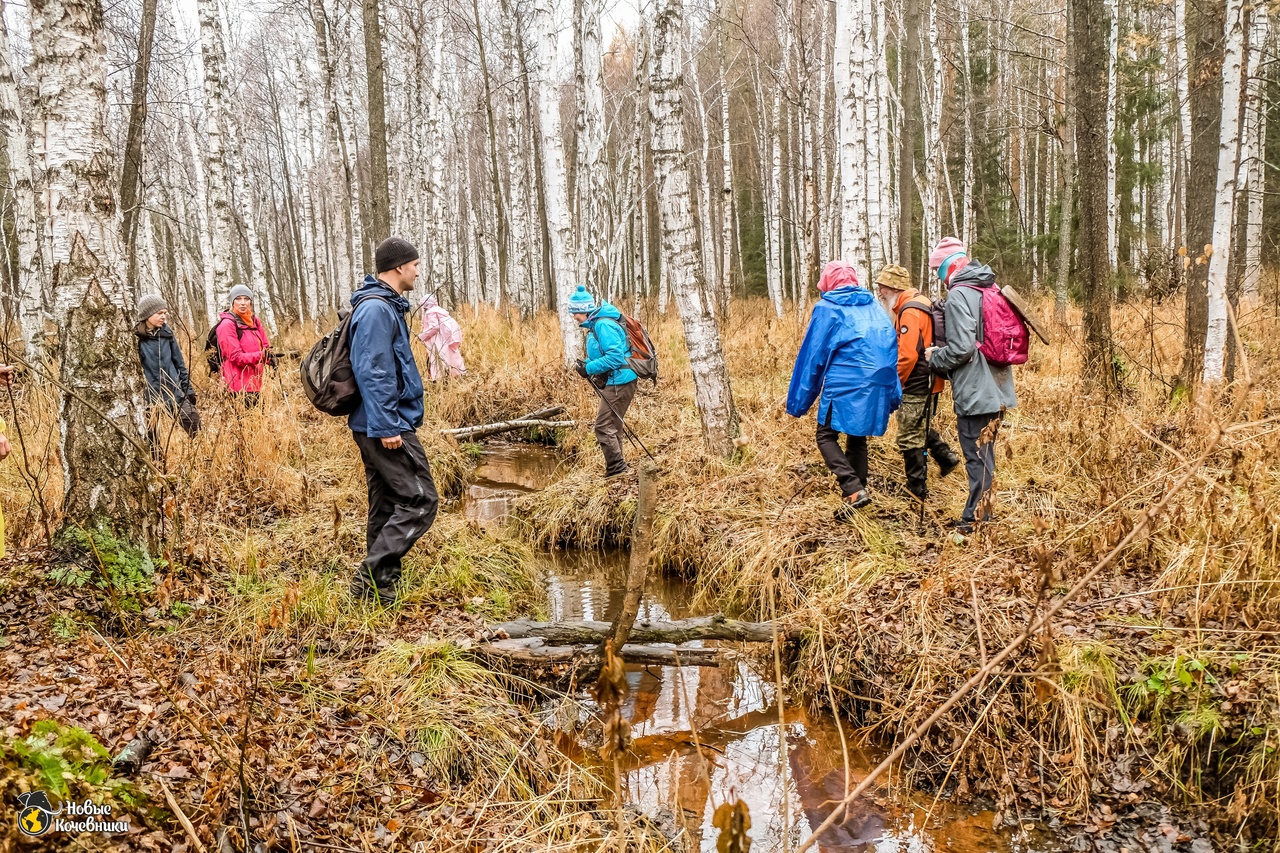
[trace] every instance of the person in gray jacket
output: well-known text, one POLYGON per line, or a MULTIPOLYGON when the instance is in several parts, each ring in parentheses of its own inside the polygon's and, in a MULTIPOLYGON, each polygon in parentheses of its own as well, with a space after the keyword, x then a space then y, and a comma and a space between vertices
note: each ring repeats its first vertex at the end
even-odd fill
POLYGON ((991 501, 985 499, 992 486, 995 472, 995 438, 1006 410, 1017 406, 1012 367, 991 365, 978 349, 983 289, 997 286, 991 267, 971 260, 963 243, 953 236, 942 239, 930 255, 929 266, 949 289, 945 309, 946 345, 927 349, 926 354, 931 369, 950 379, 958 434, 968 477, 969 495, 961 518, 951 525, 963 533, 973 532, 974 524, 991 520, 991 501))

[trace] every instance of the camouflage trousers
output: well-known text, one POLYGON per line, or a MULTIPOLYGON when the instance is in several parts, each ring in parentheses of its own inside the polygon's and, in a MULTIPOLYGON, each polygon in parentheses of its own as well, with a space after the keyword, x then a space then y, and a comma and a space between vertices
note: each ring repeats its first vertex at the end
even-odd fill
MULTIPOLYGON (((904 395, 897 413, 897 443, 899 450, 904 451, 922 449, 926 447, 928 437, 926 433, 926 410, 930 400, 929 396, 904 395)), ((936 433, 933 437, 937 440, 936 431, 929 430, 936 433)))

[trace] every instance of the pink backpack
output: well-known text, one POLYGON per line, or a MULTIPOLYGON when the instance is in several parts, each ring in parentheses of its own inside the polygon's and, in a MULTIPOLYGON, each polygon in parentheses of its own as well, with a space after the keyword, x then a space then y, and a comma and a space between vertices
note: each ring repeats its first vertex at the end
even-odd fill
POLYGON ((955 283, 951 288, 968 287, 979 290, 981 295, 981 309, 979 318, 978 349, 990 364, 997 366, 1021 365, 1027 362, 1029 353, 1029 333, 1025 323, 1009 301, 996 285, 981 287, 964 283, 955 283))

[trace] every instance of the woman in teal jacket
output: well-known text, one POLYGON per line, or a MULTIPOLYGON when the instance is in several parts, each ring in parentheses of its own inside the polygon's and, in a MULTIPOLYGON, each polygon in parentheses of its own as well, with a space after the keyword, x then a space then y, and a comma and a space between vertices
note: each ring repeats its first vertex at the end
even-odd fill
POLYGON ((579 286, 568 301, 567 309, 581 326, 587 330, 586 359, 576 361, 575 368, 578 373, 596 386, 600 393, 601 401, 594 424, 595 434, 605 459, 605 478, 614 477, 628 472, 622 446, 623 420, 635 394, 638 376, 629 366, 631 351, 626 332, 621 323, 622 313, 608 302, 597 304, 585 287, 579 286))
POLYGON ((851 510, 869 504, 867 437, 885 434, 890 414, 900 406, 902 391, 897 371, 898 344, 895 328, 870 291, 859 286, 856 270, 845 261, 832 261, 825 266, 817 286, 823 296, 815 305, 793 371, 786 407, 788 414, 800 418, 818 401, 816 442, 829 469, 838 479, 844 499, 836 517, 846 518, 851 510), (847 435, 846 448, 840 449, 839 434, 847 435))

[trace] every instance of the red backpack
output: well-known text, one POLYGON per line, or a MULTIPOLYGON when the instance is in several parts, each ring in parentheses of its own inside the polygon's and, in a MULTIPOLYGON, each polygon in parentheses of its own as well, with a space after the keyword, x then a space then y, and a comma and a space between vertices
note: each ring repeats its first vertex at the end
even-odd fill
POLYGON ((981 296, 977 348, 991 365, 998 366, 1020 365, 1027 362, 1029 354, 1029 332, 1026 324, 1013 306, 996 285, 984 287, 962 282, 951 285, 951 289, 966 287, 978 290, 981 296))
POLYGON ((658 362, 656 349, 643 325, 636 319, 622 312, 619 322, 625 332, 631 352, 628 367, 641 379, 648 379, 656 385, 658 374, 658 362))

